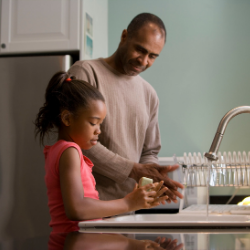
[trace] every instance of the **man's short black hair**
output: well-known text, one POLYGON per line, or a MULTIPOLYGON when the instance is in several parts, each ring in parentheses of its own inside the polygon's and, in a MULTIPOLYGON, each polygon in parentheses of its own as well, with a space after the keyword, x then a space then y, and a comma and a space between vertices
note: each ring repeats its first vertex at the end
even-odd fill
POLYGON ((139 30, 141 28, 145 25, 149 23, 151 23, 156 24, 163 32, 164 30, 164 37, 166 42, 166 36, 167 34, 165 26, 162 20, 157 16, 153 14, 149 13, 142 13, 140 14, 139 14, 135 17, 134 17, 130 23, 127 28, 128 35, 129 37, 133 37, 139 30))

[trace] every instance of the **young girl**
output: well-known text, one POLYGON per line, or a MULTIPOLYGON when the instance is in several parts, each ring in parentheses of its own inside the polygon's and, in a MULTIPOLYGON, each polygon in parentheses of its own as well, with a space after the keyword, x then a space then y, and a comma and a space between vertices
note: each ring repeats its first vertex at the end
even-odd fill
POLYGON ((161 201, 166 200, 167 196, 159 197, 166 191, 166 187, 161 189, 163 182, 150 184, 140 188, 136 184, 133 191, 121 199, 108 201, 103 201, 99 200, 98 193, 95 187, 95 182, 92 172, 93 163, 83 155, 81 149, 87 150, 94 146, 98 140, 98 136, 101 132, 100 127, 106 115, 106 107, 104 99, 101 93, 95 88, 86 82, 74 79, 65 72, 58 72, 51 79, 47 87, 45 95, 45 103, 40 109, 35 121, 36 129, 36 135, 39 135, 42 144, 46 135, 50 132, 57 130, 59 139, 53 146, 45 146, 44 150, 45 158, 45 169, 46 171, 45 180, 47 188, 48 202, 51 218, 50 224, 54 232, 67 232, 79 230, 78 223, 81 220, 90 220, 124 213, 140 209, 153 207, 159 205, 161 201))

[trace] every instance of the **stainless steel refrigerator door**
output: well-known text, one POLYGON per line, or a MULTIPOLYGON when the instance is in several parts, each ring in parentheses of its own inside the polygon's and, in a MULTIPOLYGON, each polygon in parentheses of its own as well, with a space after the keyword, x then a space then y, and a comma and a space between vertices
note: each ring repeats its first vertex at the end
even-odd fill
POLYGON ((66 71, 70 66, 70 56, 45 56, 0 58, 0 202, 1 206, 0 221, 0 239, 11 236, 11 238, 31 237, 48 232, 49 228, 48 224, 50 219, 47 204, 47 198, 44 177, 45 173, 44 168, 44 164, 43 147, 39 145, 39 140, 34 138, 34 121, 39 109, 42 105, 44 101, 44 96, 46 87, 52 75, 58 71, 62 70, 66 71))

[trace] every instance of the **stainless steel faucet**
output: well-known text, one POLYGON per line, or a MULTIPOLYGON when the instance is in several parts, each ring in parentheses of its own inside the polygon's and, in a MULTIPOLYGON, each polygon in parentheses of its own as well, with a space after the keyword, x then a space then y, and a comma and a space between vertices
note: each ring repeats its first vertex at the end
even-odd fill
POLYGON ((221 142, 227 126, 230 120, 237 115, 243 113, 250 113, 250 106, 239 106, 227 112, 221 120, 218 127, 215 135, 213 141, 209 150, 209 152, 205 153, 205 157, 212 161, 216 161, 218 159, 217 155, 221 142))

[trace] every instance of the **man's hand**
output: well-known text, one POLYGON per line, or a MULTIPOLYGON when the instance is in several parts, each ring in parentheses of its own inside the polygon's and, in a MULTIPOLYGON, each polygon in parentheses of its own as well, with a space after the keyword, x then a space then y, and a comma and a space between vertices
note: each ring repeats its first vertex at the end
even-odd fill
POLYGON ((150 178, 154 180, 154 182, 159 182, 162 180, 164 181, 164 185, 169 189, 166 191, 166 195, 170 198, 166 201, 169 203, 172 201, 176 203, 177 203, 177 201, 176 196, 183 199, 183 195, 179 192, 176 190, 179 188, 184 188, 182 184, 169 178, 168 173, 173 171, 177 169, 179 166, 178 164, 170 166, 161 166, 157 164, 154 163, 150 164, 145 164, 135 163, 129 177, 135 179, 138 184, 140 178, 142 177, 146 177, 150 178))

